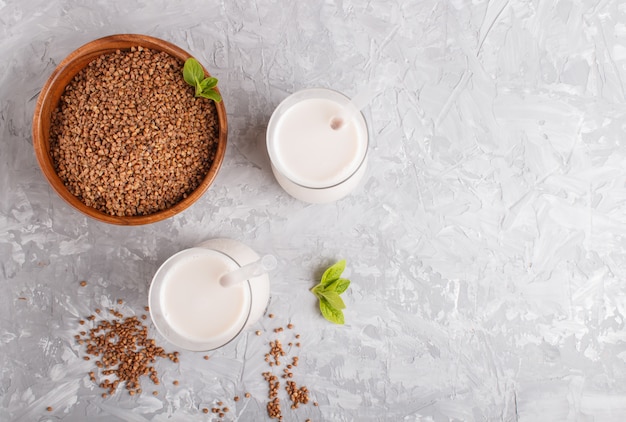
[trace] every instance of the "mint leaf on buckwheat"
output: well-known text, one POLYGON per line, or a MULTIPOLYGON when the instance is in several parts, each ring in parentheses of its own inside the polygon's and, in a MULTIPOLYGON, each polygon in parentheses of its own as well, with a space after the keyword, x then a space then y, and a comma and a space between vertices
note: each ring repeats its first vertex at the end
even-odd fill
POLYGON ((215 78, 213 77, 209 77, 204 79, 200 82, 200 86, 202 90, 203 91, 208 90, 215 87, 219 81, 215 78))
POLYGON ((344 319, 343 310, 346 306, 340 294, 346 291, 350 284, 350 280, 341 277, 346 265, 346 260, 341 260, 330 267, 324 272, 319 283, 310 290, 318 298, 321 314, 329 321, 338 324, 344 324, 344 319))
POLYGON ((210 88, 206 90, 202 90, 197 96, 210 99, 216 102, 220 102, 221 100, 221 96, 217 91, 212 88, 210 88))
POLYGON ((196 87, 205 79, 205 74, 203 69, 200 63, 196 59, 190 58, 185 61, 183 69, 183 77, 186 82, 190 85, 196 87))
POLYGON ((195 89, 195 97, 202 97, 210 99, 216 102, 221 102, 221 96, 216 89, 218 81, 215 77, 205 77, 204 70, 199 62, 193 58, 190 58, 185 61, 183 68, 183 77, 187 84, 192 85, 195 89))

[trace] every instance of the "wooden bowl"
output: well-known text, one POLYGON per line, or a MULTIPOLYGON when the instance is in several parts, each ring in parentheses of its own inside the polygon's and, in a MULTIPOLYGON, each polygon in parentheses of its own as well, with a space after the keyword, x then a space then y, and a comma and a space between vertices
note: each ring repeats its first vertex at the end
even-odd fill
MULTIPOLYGON (((42 89, 35 108, 32 131, 34 151, 39 164, 46 178, 56 192, 75 209, 90 217, 103 222, 120 225, 140 225, 160 221, 178 214, 194 203, 208 188, 215 178, 225 155, 227 140, 227 116, 223 101, 216 103, 219 128, 219 136, 215 158, 208 172, 197 188, 186 197, 170 208, 147 215, 135 216, 113 216, 86 205, 69 191, 55 170, 50 149, 50 129, 52 116, 66 87, 74 77, 78 73, 93 60, 104 54, 139 46, 166 53, 183 61, 191 57, 189 53, 170 43, 159 39, 143 35, 129 34, 119 34, 98 39, 84 45, 73 52, 60 63, 49 78, 42 89)), ((205 68, 205 76, 209 75, 205 68)))

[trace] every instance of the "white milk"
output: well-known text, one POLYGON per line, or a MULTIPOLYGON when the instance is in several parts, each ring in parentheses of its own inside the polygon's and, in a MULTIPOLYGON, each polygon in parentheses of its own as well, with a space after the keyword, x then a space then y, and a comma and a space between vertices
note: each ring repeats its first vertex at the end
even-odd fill
POLYGON ((193 253, 185 255, 174 264, 164 276, 161 303, 164 316, 174 330, 185 337, 195 341, 204 341, 223 338, 230 339, 241 329, 249 311, 250 297, 246 284, 229 287, 222 287, 218 279, 223 275, 238 268, 235 262, 221 253, 207 249, 197 249, 193 253))
POLYGON ((280 185, 293 196, 307 202, 328 202, 336 200, 348 194, 357 186, 365 171, 368 141, 367 127, 362 114, 356 110, 347 97, 334 91, 323 89, 308 89, 292 94, 279 105, 273 114, 268 125, 267 136, 267 146, 274 174, 280 185), (330 123, 333 118, 342 115, 347 117, 342 128, 334 130, 330 123))
POLYGON ((156 273, 150 291, 150 312, 157 328, 170 342, 190 350, 209 350, 222 346, 234 338, 245 327, 251 308, 251 291, 247 281, 235 286, 223 287, 219 282, 220 276, 239 267, 235 261, 228 256, 218 251, 206 248, 191 248, 179 252, 166 261, 156 273))
MULTIPOLYGON (((246 245, 236 240, 223 238, 218 238, 204 241, 198 247, 207 248, 222 252, 235 260, 241 266, 247 265, 260 259, 260 256, 252 249, 246 245)), ((246 327, 258 321, 266 310, 270 297, 270 282, 268 274, 262 274, 249 280, 249 287, 252 297, 252 302, 249 316, 246 325, 246 327)))

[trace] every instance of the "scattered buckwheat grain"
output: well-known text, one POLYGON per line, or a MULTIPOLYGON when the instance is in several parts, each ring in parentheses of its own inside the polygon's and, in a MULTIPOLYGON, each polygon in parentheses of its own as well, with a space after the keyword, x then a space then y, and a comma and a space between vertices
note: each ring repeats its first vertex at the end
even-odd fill
MULTIPOLYGON (((155 384, 159 384, 157 373, 152 364, 158 358, 168 358, 172 361, 177 358, 178 352, 168 354, 160 347, 155 345, 155 340, 148 338, 147 329, 135 315, 122 320, 101 320, 96 326, 87 332, 82 331, 77 340, 78 344, 86 344, 84 360, 98 359, 94 365, 101 370, 98 375, 101 379, 99 386, 107 391, 108 395, 112 395, 120 384, 124 383, 130 395, 141 394, 142 391, 139 380, 141 376, 147 375, 155 384)), ((96 382, 96 371, 90 371, 89 376, 92 381, 96 382)), ((116 313, 118 317, 122 319, 123 315, 116 313)), ((104 392, 103 398, 107 396, 104 392)))

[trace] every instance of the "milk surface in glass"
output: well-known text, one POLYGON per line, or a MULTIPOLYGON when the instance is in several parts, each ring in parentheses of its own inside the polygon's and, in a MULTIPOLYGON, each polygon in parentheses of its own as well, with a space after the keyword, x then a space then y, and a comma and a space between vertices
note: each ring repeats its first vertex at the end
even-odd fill
POLYGON ((309 202, 329 202, 345 196, 356 187, 365 170, 368 141, 367 127, 362 115, 350 102, 348 98, 334 91, 322 89, 311 89, 298 92, 289 97, 278 106, 269 122, 267 136, 267 145, 274 173, 279 184, 289 193, 299 199, 309 202), (344 116, 344 125, 338 129, 332 129, 330 122, 336 116, 344 116))
POLYGON ((224 287, 218 282, 221 276, 239 267, 236 262, 221 252, 204 248, 191 248, 175 255, 166 262, 155 276, 156 283, 155 292, 150 292, 158 295, 159 313, 155 321, 156 326, 170 341, 192 350, 205 350, 221 346, 234 338, 245 325, 250 311, 251 298, 249 285, 246 281, 234 286, 224 287))

